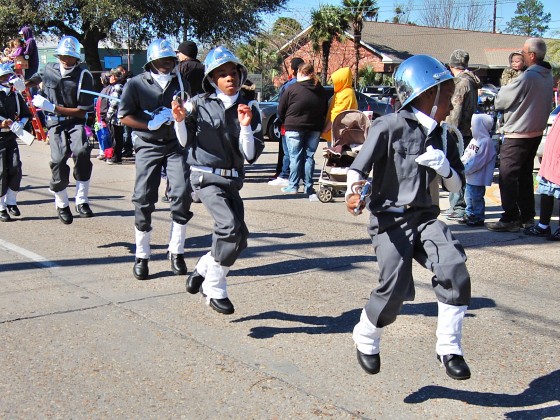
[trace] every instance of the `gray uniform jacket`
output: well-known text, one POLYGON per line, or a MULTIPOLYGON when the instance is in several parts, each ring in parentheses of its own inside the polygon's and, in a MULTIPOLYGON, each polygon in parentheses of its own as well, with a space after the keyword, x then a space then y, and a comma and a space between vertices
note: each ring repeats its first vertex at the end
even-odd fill
MULTIPOLYGON (((124 87, 118 109, 118 118, 121 119, 129 115, 132 115, 146 122, 153 119, 143 111, 155 112, 163 107, 170 108, 174 95, 180 92, 181 88, 176 73, 164 90, 152 77, 148 70, 128 80, 124 87)), ((146 141, 156 141, 160 142, 177 141, 173 123, 172 125, 163 124, 159 129, 153 131, 146 129, 144 130, 134 129, 134 133, 146 141)), ((188 82, 183 78, 183 86, 190 94, 190 88, 188 82)))
MULTIPOLYGON (((189 152, 187 161, 190 165, 203 166, 214 168, 243 170, 245 158, 239 141, 240 125, 237 116, 237 105, 250 103, 243 95, 239 95, 236 103, 226 110, 222 102, 214 93, 199 95, 193 98, 196 110, 187 120, 188 138, 193 140, 187 145, 189 152)), ((257 150, 262 143, 262 127, 260 115, 257 109, 253 107, 253 116, 251 122, 255 143, 255 147, 257 150)))
MULTIPOLYGON (((391 207, 400 207, 409 206, 417 208, 428 208, 432 206, 432 199, 429 193, 429 184, 436 176, 435 171, 415 162, 416 157, 425 152, 426 148, 430 145, 437 149, 443 150, 441 126, 436 127, 428 137, 412 111, 409 107, 405 107, 397 113, 385 115, 375 120, 369 130, 367 138, 351 167, 366 178, 373 167, 372 192, 368 206, 369 210, 373 213, 383 212, 391 207)), ((449 131, 447 139, 447 157, 451 166, 460 176, 464 185, 464 168, 458 151, 456 138, 449 131)))
MULTIPOLYGON (((93 78, 90 72, 86 69, 80 66, 76 66, 69 74, 63 77, 60 72, 59 62, 55 63, 47 63, 42 72, 37 73, 30 78, 31 82, 38 83, 42 82, 42 93, 48 100, 54 104, 69 108, 78 108, 89 112, 93 112, 93 106, 94 96, 83 93, 79 94, 79 89, 89 90, 93 90, 93 78)), ((76 121, 83 124, 86 119, 75 118, 76 121)), ((47 126, 57 125, 49 121, 47 126)))
POLYGON ((553 81, 550 64, 544 62, 530 67, 507 85, 502 87, 496 96, 494 105, 496 110, 504 110, 504 120, 503 131, 507 137, 537 137, 541 135, 546 126, 547 120, 551 110, 553 96, 553 81))

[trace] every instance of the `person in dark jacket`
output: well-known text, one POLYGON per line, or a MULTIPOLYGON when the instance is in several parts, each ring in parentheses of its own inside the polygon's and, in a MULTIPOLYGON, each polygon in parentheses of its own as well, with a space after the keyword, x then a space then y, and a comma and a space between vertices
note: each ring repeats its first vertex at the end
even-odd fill
POLYGON ((25 71, 25 78, 26 80, 36 73, 37 73, 39 66, 39 58, 37 45, 35 40, 33 36, 33 32, 29 26, 23 26, 18 34, 22 35, 25 41, 25 47, 23 53, 24 56, 28 56, 28 67, 25 71))
POLYGON ((93 77, 89 71, 79 65, 81 58, 79 41, 71 36, 65 36, 60 40, 55 54, 59 62, 48 63, 42 71, 32 76, 26 83, 31 87, 42 83, 42 92, 33 97, 33 105, 45 112, 51 155, 50 165, 52 174, 50 188, 55 196, 55 203, 60 221, 65 224, 71 224, 73 220, 67 192, 70 170, 67 161, 69 157, 73 157, 74 165, 73 172, 76 183, 75 205, 78 216, 85 218, 93 217, 93 213, 90 208, 88 196, 92 167, 90 156, 91 151, 84 126, 86 122, 86 113, 93 111, 93 96, 81 93, 81 90, 93 90, 93 77))
POLYGON ((313 65, 309 63, 304 63, 299 66, 297 76, 297 82, 288 87, 283 94, 278 105, 278 116, 285 126, 286 132, 286 141, 290 158, 290 168, 289 185, 280 190, 286 193, 297 193, 300 182, 303 178, 304 186, 304 191, 312 201, 317 200, 313 186, 313 175, 315 164, 314 155, 319 143, 320 137, 328 107, 328 99, 325 90, 316 77, 313 65))
POLYGON ((197 59, 198 49, 196 43, 189 41, 183 41, 178 47, 176 52, 179 60, 179 66, 178 64, 179 71, 189 83, 191 87, 191 93, 193 96, 204 92, 202 85, 202 81, 204 77, 204 73, 205 69, 203 64, 197 59))
MULTIPOLYGON (((31 114, 22 96, 16 89, 12 80, 16 77, 10 63, 0 64, 0 184, 1 188, 0 197, 0 221, 5 222, 10 221, 12 216, 21 216, 16 199, 20 187, 22 176, 22 167, 17 138, 23 131, 24 126, 31 114)), ((21 79, 16 79, 23 83, 21 79)))

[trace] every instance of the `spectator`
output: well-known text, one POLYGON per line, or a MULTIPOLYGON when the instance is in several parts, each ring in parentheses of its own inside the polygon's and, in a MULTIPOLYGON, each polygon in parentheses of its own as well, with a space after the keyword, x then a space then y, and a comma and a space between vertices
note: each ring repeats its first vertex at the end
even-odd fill
MULTIPOLYGON (((110 135, 112 134, 108 131, 107 114, 109 107, 109 98, 99 96, 96 100, 95 105, 96 122, 95 127, 96 135, 99 137, 104 134, 99 131, 103 130, 110 135)), ((105 146, 103 141, 99 141, 99 153, 96 159, 103 160, 111 159, 114 152, 113 148, 109 146, 105 146)), ((108 96, 111 90, 111 86, 108 72, 101 72, 100 78, 102 89, 100 93, 108 96)), ((113 142, 111 138, 110 145, 113 142)))
POLYGON ((107 159, 107 164, 122 164, 124 132, 124 127, 117 117, 118 104, 119 104, 123 89, 124 84, 126 81, 126 71, 121 67, 115 67, 109 74, 110 96, 116 98, 109 101, 106 118, 113 140, 113 157, 107 159))
POLYGON ((524 62, 523 57, 522 51, 517 51, 510 54, 509 59, 510 66, 505 69, 502 73, 501 80, 501 86, 505 86, 518 76, 524 71, 526 67, 524 62))
POLYGON ((527 69, 510 83, 500 89, 495 100, 495 109, 504 111, 504 141, 500 150, 499 184, 503 213, 499 221, 486 224, 489 230, 499 232, 516 232, 534 224, 535 208, 533 180, 532 176, 534 160, 551 108, 553 89, 553 82, 550 64, 544 61, 546 53, 546 44, 542 38, 530 38, 525 41, 522 54, 527 69))
POLYGON ((297 82, 288 87, 282 95, 278 108, 278 115, 286 128, 286 140, 290 161, 290 168, 289 185, 282 188, 282 192, 289 193, 298 193, 299 183, 303 178, 304 186, 304 193, 308 195, 310 201, 318 201, 313 186, 313 176, 315 164, 314 155, 318 146, 328 106, 328 100, 325 90, 317 78, 312 64, 304 63, 299 66, 297 76, 297 82))
MULTIPOLYGON (((275 124, 280 123, 281 145, 280 143, 279 147, 276 170, 275 174, 272 179, 268 182, 269 185, 280 186, 289 186, 290 160, 287 147, 285 133, 285 128, 280 120, 273 122, 275 124)), ((278 94, 278 101, 279 103, 285 90, 291 85, 297 81, 297 71, 299 66, 305 62, 300 58, 296 57, 291 60, 290 65, 288 79, 280 88, 278 94)))
POLYGON ((198 49, 196 43, 189 41, 183 41, 178 47, 176 52, 179 60, 179 71, 188 82, 189 82, 192 96, 204 93, 202 86, 202 82, 204 75, 204 65, 197 59, 198 49))
POLYGON ((10 44, 10 51, 11 51, 9 55, 10 61, 15 62, 18 56, 19 57, 24 57, 25 46, 25 42, 22 39, 18 38, 10 41, 9 46, 10 44))
POLYGON ((28 67, 25 71, 25 78, 26 80, 38 72, 39 64, 39 58, 37 45, 35 40, 33 36, 33 32, 29 26, 23 26, 18 34, 23 35, 25 42, 25 48, 23 54, 28 57, 28 67))
MULTIPOLYGON (((446 119, 446 123, 457 127, 463 138, 459 140, 459 152, 462 153, 464 148, 464 144, 468 144, 472 137, 471 128, 471 121, 472 115, 477 111, 478 97, 478 88, 481 87, 480 79, 470 71, 468 70, 469 54, 466 50, 456 49, 451 55, 449 64, 450 70, 454 77, 455 85, 455 91, 452 100, 453 108, 450 114, 446 119)), ((466 205, 464 196, 465 192, 465 185, 459 192, 449 192, 449 208, 445 213, 448 220, 460 220, 464 218, 466 205)))
POLYGON ((539 223, 525 229, 524 234, 534 236, 545 237, 549 240, 554 241, 560 241, 560 227, 552 234, 550 223, 554 207, 555 198, 558 202, 560 208, 560 118, 556 118, 554 123, 548 135, 538 176, 537 175, 538 185, 536 193, 540 195, 540 218, 539 223))
POLYGON ((330 142, 333 140, 331 130, 332 123, 338 114, 345 110, 358 109, 358 104, 355 92, 352 86, 352 81, 353 81, 351 69, 347 67, 339 69, 332 73, 331 78, 334 89, 334 95, 330 101, 323 130, 321 137, 330 142))
POLYGON ((466 183, 465 194, 466 208, 464 217, 457 222, 473 227, 484 226, 485 214, 485 195, 486 187, 492 184, 496 155, 496 151, 491 139, 490 134, 494 122, 492 116, 485 114, 473 114, 471 129, 473 137, 465 150, 461 160, 465 168, 466 183))

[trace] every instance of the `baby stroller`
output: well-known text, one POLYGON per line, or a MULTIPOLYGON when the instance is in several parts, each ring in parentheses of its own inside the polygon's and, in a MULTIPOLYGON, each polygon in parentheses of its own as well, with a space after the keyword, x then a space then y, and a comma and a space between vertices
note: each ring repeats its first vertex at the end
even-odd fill
POLYGON ((371 123, 369 118, 362 112, 358 110, 347 110, 340 113, 334 120, 332 124, 332 134, 333 142, 332 146, 324 149, 323 155, 324 159, 318 183, 319 187, 318 197, 321 202, 326 203, 331 201, 337 196, 344 196, 347 186, 347 175, 348 169, 356 157, 367 136, 367 133, 371 123))

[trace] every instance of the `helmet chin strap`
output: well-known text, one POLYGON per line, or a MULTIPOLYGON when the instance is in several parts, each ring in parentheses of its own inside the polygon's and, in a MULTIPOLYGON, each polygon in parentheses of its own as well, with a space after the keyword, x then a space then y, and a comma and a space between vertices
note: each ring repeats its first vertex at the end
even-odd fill
POLYGON ((438 84, 437 87, 437 91, 434 103, 434 104, 431 109, 430 116, 433 120, 437 111, 440 93, 440 84, 438 84))

